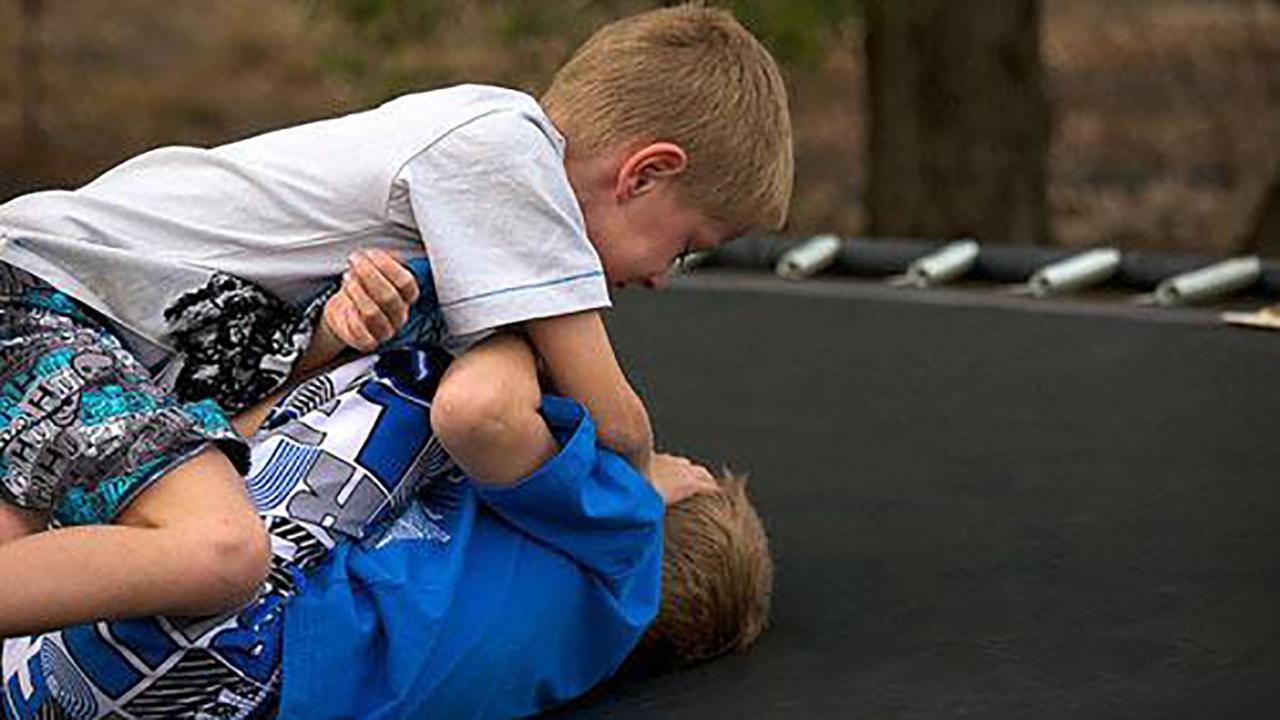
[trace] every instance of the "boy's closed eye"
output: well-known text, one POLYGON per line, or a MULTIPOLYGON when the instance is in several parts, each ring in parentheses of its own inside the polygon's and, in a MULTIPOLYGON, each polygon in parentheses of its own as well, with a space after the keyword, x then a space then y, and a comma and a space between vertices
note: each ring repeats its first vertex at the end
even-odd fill
POLYGON ((680 267, 697 251, 694 247, 693 239, 689 238, 686 242, 684 247, 675 257, 672 264, 676 267, 680 267))

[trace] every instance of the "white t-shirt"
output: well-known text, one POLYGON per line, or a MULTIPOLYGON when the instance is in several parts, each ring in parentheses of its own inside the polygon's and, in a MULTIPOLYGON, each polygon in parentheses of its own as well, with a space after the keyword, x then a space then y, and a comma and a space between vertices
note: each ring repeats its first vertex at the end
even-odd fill
POLYGON ((0 260, 33 273, 114 320, 143 361, 152 366, 173 355, 172 329, 181 322, 179 299, 209 293, 215 277, 226 273, 255 283, 297 308, 343 271, 352 250, 378 247, 400 252, 407 258, 426 254, 431 262, 436 290, 455 349, 502 325, 609 306, 608 287, 564 168, 564 140, 531 96, 491 86, 466 85, 400 97, 372 110, 284 129, 214 148, 170 147, 153 150, 119 165, 79 190, 36 192, 0 206, 0 260))

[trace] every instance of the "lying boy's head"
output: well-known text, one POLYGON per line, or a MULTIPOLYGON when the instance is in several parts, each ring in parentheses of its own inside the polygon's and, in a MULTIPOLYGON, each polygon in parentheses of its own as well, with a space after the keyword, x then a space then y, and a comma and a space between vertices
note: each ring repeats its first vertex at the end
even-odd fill
POLYGON ((651 284, 665 273, 674 257, 689 250, 709 249, 749 230, 778 228, 786 221, 792 185, 793 167, 791 128, 785 86, 771 54, 726 11, 689 4, 640 14, 607 25, 590 38, 559 71, 542 99, 542 106, 567 139, 569 175, 587 220, 587 232, 600 252, 608 276, 617 286, 633 282, 651 284))
POLYGON ((657 617, 628 661, 631 668, 649 672, 672 669, 746 649, 753 644, 767 626, 771 602, 773 567, 764 528, 746 493, 744 477, 732 476, 719 480, 723 492, 695 495, 668 508, 664 526, 664 551, 662 571, 662 603, 657 617))

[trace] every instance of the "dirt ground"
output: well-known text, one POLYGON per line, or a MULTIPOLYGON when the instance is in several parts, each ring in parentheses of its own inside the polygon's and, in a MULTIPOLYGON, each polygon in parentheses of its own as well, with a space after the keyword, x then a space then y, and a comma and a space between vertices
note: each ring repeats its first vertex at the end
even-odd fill
MULTIPOLYGON (((522 25, 474 3, 424 43, 381 45, 320 11, 315 0, 268 3, 245 0, 156 3, 151 0, 47 0, 40 65, 35 76, 19 55, 20 19, 17 0, 0 1, 0 58, 0 108, 0 197, 31 186, 75 186, 130 155, 163 144, 212 144, 299 121, 356 109, 401 92, 463 81, 495 81, 536 91, 577 38, 624 3, 576 2, 571 10, 521 16, 522 25), (38 136, 23 134, 23 86, 38 76, 38 136), (563 32, 547 32, 536 23, 573 25, 563 32)), ((1055 242, 1075 246, 1113 243, 1135 248, 1230 253, 1250 222, 1266 181, 1280 166, 1280 4, 1271 0, 1045 0, 1043 46, 1055 116, 1050 191, 1055 242)), ((820 56, 788 64, 797 134, 798 179, 791 230, 799 234, 832 231, 855 236, 863 231, 863 107, 859 25, 829 29, 820 56)))

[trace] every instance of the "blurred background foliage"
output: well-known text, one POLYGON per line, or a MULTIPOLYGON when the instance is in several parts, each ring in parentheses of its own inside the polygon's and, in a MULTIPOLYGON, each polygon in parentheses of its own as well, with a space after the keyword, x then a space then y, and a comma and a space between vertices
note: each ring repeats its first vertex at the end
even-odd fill
MULTIPOLYGON (((0 159, 0 198, 34 187, 76 186, 131 155, 162 144, 216 144, 276 127, 367 107, 397 94, 465 81, 500 83, 538 93, 573 48, 604 22, 664 3, 640 0, 489 1, 427 0, 178 0, 0 0, 0 159)), ((1241 248, 1271 178, 1280 173, 1280 4, 1273 0, 1041 0, 1039 44, 1052 120, 1047 162, 1047 196, 1052 242, 1078 246, 1112 242, 1131 247, 1226 253, 1241 248)), ((790 231, 799 234, 832 231, 853 235, 867 232, 866 12, 900 0, 730 0, 726 4, 771 47, 782 63, 790 84, 797 145, 797 186, 790 231)))

